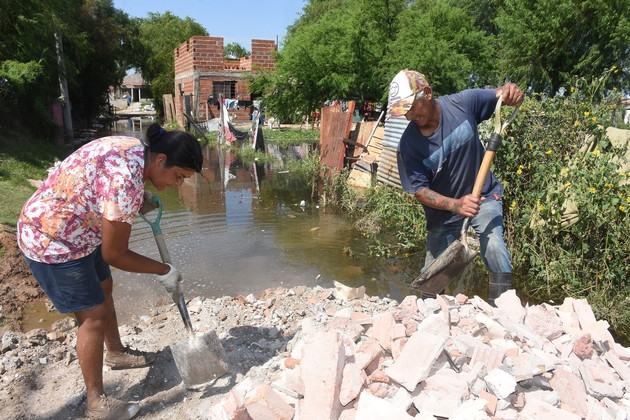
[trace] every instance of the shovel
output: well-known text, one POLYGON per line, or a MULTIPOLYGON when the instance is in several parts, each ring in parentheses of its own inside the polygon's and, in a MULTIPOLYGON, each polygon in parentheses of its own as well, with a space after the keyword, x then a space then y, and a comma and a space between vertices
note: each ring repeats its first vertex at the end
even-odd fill
MULTIPOLYGON (((468 218, 464 221, 460 235, 460 239, 454 241, 411 283, 411 287, 418 289, 425 295, 435 295, 441 293, 466 267, 480 252, 470 248, 467 241, 467 232, 472 218, 468 218)), ((496 103, 494 130, 489 139, 483 159, 473 187, 472 195, 479 198, 496 152, 500 145, 502 140, 501 136, 506 127, 514 120, 518 113, 518 106, 502 126, 500 119, 500 109, 502 101, 501 95, 496 103)))
MULTIPOLYGON (((187 389, 192 390, 203 390, 212 385, 215 380, 229 372, 228 358, 215 332, 210 332, 198 337, 194 332, 183 294, 178 288, 172 294, 172 299, 179 311, 185 327, 189 334, 189 338, 178 343, 169 345, 177 368, 187 389)), ((159 196, 153 195, 153 202, 158 208, 157 218, 153 223, 141 213, 141 217, 151 226, 153 233, 163 263, 171 263, 171 259, 161 230, 160 223, 163 208, 159 196)))

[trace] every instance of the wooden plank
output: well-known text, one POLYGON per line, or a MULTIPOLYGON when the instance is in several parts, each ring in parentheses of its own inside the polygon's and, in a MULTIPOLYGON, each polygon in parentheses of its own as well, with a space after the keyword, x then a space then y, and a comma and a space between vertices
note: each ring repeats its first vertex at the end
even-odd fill
POLYGON ((321 115, 320 146, 320 163, 334 170, 338 173, 342 170, 344 161, 345 151, 345 144, 342 139, 347 137, 346 133, 351 122, 352 113, 342 112, 340 106, 327 107, 322 108, 321 115))
POLYGON ((359 132, 357 137, 356 142, 362 146, 360 147, 355 147, 353 157, 357 157, 364 152, 365 146, 368 142, 370 135, 372 132, 375 125, 378 124, 376 121, 367 121, 365 122, 361 122, 359 128, 359 132))
POLYGON ((168 122, 172 122, 175 118, 175 108, 174 104, 173 95, 171 94, 164 94, 163 97, 163 101, 165 121, 168 122))

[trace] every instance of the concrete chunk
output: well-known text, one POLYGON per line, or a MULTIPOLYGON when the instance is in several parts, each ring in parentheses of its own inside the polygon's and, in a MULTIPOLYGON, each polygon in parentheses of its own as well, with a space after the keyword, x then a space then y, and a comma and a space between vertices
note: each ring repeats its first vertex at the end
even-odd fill
POLYGON ((499 398, 503 399, 507 397, 515 391, 516 387, 516 381, 511 375, 504 371, 498 368, 496 368, 489 372, 484 378, 489 390, 495 395, 499 398))
POLYGON ((520 298, 516 294, 516 290, 512 289, 503 293, 502 295, 495 299, 495 305, 499 311, 499 313, 505 316, 513 322, 522 323, 527 311, 522 305, 520 298))
POLYGON ((433 364, 441 354, 446 340, 442 337, 426 332, 419 330, 410 337, 402 352, 393 365, 385 369, 385 373, 393 380, 403 386, 412 393, 414 391, 418 383, 427 378, 433 364))
POLYGON ((316 418, 336 418, 340 415, 342 408, 339 399, 345 355, 344 345, 340 334, 336 332, 320 332, 313 335, 304 347, 301 361, 302 379, 304 386, 304 399, 301 406, 300 417, 305 419, 316 418))
MULTIPOLYGON (((386 400, 376 397, 365 391, 361 393, 356 414, 356 420, 381 420, 385 419, 392 420, 413 420, 414 418, 401 409, 386 400)), ((313 419, 318 418, 322 418, 320 417, 314 417, 313 419)))
POLYGON ((575 414, 569 412, 555 407, 543 401, 533 399, 533 400, 527 402, 520 414, 518 418, 525 420, 539 419, 570 420, 578 420, 581 418, 575 414))
POLYGON ((586 401, 587 396, 584 384, 580 378, 570 372, 560 370, 556 370, 549 382, 552 388, 559 396, 562 408, 578 415, 584 418, 588 413, 588 409, 586 401))
POLYGON ((359 395, 364 385, 366 379, 365 374, 355 363, 347 363, 343 370, 343 375, 339 398, 342 405, 345 406, 359 395))
POLYGON ((626 392, 630 392, 630 367, 618 358, 615 354, 611 352, 607 352, 604 356, 605 359, 610 365, 625 382, 626 392))
POLYGON ((593 312, 591 308, 586 299, 574 299, 572 302, 574 311, 577 315, 580 326, 583 330, 585 329, 597 321, 593 312))
POLYGON ((360 299, 365 296, 365 286, 361 286, 358 288, 352 288, 334 280, 335 291, 334 289, 333 294, 337 299, 345 300, 360 299))
POLYGON ((393 316, 391 312, 387 312, 378 316, 377 316, 372 327, 369 331, 367 335, 374 338, 378 341, 382 348, 386 350, 390 350, 394 334, 394 328, 395 322, 393 316))
POLYGON ((562 323, 554 308, 546 304, 534 306, 527 308, 527 313, 525 317, 524 324, 537 334, 550 340, 557 338, 563 333, 563 328, 562 323))
POLYGON ((248 393, 245 399, 244 404, 249 415, 255 420, 291 420, 294 416, 294 409, 287 403, 267 384, 261 384, 253 390, 248 393))
POLYGON ((617 381, 608 365, 598 360, 585 360, 579 367, 579 371, 586 387, 587 392, 595 398, 600 399, 605 397, 614 398, 620 398, 624 396, 622 384, 617 381))
MULTIPOLYGON (((422 410, 430 413, 435 416, 450 418, 460 405, 469 398, 469 393, 468 384, 457 376, 453 377, 444 375, 437 374, 427 378, 417 389, 412 395, 412 400, 414 405, 418 410, 422 410)), ((483 409, 485 403, 480 406, 483 409)))
POLYGON ((355 364, 361 369, 365 369, 373 361, 385 355, 384 349, 381 346, 377 340, 371 337, 367 337, 367 339, 360 344, 355 354, 355 364))

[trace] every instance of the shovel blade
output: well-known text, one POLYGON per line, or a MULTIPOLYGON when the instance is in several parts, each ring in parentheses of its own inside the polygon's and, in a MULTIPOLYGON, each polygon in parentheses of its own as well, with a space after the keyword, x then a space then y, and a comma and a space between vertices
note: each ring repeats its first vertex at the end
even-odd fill
POLYGON ((411 284, 412 287, 418 289, 423 292, 433 294, 439 294, 449 285, 451 281, 457 277, 478 254, 479 252, 470 248, 459 240, 455 240, 448 246, 446 250, 435 259, 411 284))
POLYGON ((215 332, 212 331, 198 337, 191 337, 183 341, 171 345, 170 348, 177 368, 187 389, 199 390, 211 385, 214 381, 229 372, 228 358, 215 332))

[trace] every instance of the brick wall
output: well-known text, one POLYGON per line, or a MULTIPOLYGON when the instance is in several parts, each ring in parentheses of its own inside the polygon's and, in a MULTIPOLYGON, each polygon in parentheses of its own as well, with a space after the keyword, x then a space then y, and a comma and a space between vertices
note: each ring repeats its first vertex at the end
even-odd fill
POLYGON ((224 67, 224 42, 222 37, 194 36, 175 49, 175 74, 190 71, 222 71, 224 67))
POLYGON ((251 49, 251 62, 252 70, 271 70, 275 69, 275 52, 277 51, 277 47, 274 41, 253 39, 251 49))
MULTIPOLYGON (((253 39, 251 47, 251 57, 237 60, 224 60, 224 39, 220 37, 193 36, 174 50, 175 70, 175 103, 177 118, 180 124, 185 124, 183 113, 183 101, 180 93, 187 95, 193 94, 193 102, 197 103, 198 113, 196 117, 200 121, 204 121, 212 116, 206 114, 206 103, 208 98, 213 92, 213 82, 236 81, 236 94, 239 99, 250 100, 249 84, 243 73, 254 71, 275 69, 275 54, 277 47, 274 41, 253 39), (198 78, 199 82, 197 92, 193 81, 198 78)), ((249 111, 242 109, 238 113, 238 119, 246 119, 249 111)), ((218 111, 213 107, 214 114, 218 117, 218 111)))

